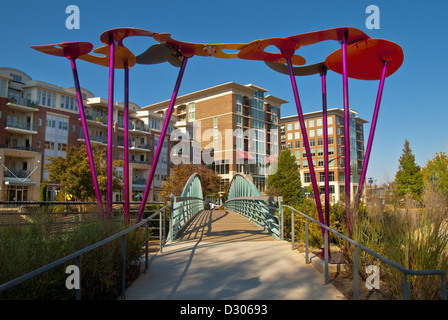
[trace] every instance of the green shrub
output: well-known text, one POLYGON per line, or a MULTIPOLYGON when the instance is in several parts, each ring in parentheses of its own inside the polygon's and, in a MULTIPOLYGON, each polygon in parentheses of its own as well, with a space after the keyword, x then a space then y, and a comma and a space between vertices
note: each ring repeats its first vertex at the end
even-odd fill
MULTIPOLYGON (((123 224, 108 220, 103 220, 98 217, 80 225, 74 230, 70 232, 59 232, 54 227, 52 219, 42 216, 29 225, 1 227, 0 234, 0 254, 2 261, 0 268, 0 283, 4 283, 9 281, 113 235, 124 229, 123 224)), ((121 240, 119 238, 90 252, 82 255, 81 276, 82 299, 115 299, 120 295, 121 283, 121 240)), ((51 270, 34 279, 29 280, 15 287, 0 294, 0 299, 29 300, 40 300, 74 299, 74 290, 68 290, 65 286, 65 282, 68 276, 65 272, 66 266, 77 263, 73 261, 51 270)), ((126 278, 128 283, 138 276, 139 268, 137 262, 142 255, 145 237, 145 231, 143 227, 126 234, 126 278)))

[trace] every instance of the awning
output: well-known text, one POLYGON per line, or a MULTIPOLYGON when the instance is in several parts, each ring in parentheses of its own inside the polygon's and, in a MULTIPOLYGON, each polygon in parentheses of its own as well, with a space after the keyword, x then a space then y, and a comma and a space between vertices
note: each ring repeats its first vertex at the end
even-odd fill
POLYGON ((236 153, 237 159, 242 159, 255 160, 255 159, 249 152, 237 151, 237 155, 236 153))

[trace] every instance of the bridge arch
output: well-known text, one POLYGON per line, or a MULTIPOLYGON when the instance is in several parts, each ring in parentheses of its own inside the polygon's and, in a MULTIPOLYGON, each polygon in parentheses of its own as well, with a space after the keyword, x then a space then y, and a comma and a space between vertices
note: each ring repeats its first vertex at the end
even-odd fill
POLYGON ((236 174, 231 181, 228 198, 225 204, 226 208, 245 216, 270 233, 279 240, 281 237, 281 233, 280 229, 281 223, 281 218, 280 209, 278 215, 276 215, 277 208, 274 203, 277 202, 280 206, 280 198, 262 196, 252 181, 240 174, 236 174))

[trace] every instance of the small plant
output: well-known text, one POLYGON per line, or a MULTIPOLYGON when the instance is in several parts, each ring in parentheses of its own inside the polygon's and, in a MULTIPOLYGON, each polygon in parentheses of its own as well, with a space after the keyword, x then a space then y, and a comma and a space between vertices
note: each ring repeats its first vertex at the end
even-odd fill
MULTIPOLYGON (((448 223, 446 219, 448 214, 446 206, 446 197, 431 188, 426 187, 422 195, 422 204, 420 205, 411 199, 388 210, 372 203, 368 205, 367 214, 357 217, 354 224, 353 239, 374 251, 408 269, 417 270, 443 269, 448 271, 448 223)), ((360 276, 366 277, 361 271, 370 264, 380 264, 381 279, 389 283, 393 296, 397 299, 402 299, 403 274, 392 267, 363 252, 358 249, 360 276)), ((441 285, 441 276, 407 276, 410 287, 410 299, 425 300, 440 299, 441 285)), ((352 267, 353 247, 347 255, 347 266, 352 267)))
MULTIPOLYGON (((0 226, 0 255, 2 259, 0 266, 0 283, 4 283, 95 243, 119 232, 124 228, 122 222, 100 219, 98 213, 70 232, 62 232, 54 228, 54 220, 47 215, 37 215, 32 224, 17 226, 0 226)), ((120 295, 121 283, 121 242, 119 238, 111 242, 83 255, 82 256, 81 276, 82 298, 86 300, 97 299, 115 299, 120 295)), ((70 264, 76 264, 75 261, 55 268, 38 277, 25 282, 0 294, 0 300, 70 300, 74 299, 74 291, 66 289, 65 284, 66 277, 65 268, 70 264)), ((145 234, 144 227, 131 232, 126 235, 126 278, 128 284, 138 276, 140 270, 138 262, 143 253, 145 234)))

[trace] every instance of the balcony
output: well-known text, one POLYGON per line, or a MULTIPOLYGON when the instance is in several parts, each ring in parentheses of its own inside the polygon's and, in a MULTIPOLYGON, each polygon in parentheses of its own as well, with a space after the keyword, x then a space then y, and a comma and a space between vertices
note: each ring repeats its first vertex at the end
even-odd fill
POLYGON ((132 184, 135 185, 146 185, 147 181, 145 178, 135 178, 132 180, 132 184))
MULTIPOLYGON (((104 144, 102 145, 107 145, 107 137, 94 137, 90 136, 90 142, 104 144)), ((78 134, 78 140, 85 140, 84 135, 84 134, 81 130, 78 134)))
POLYGON ((7 145, 4 145, 0 146, 0 148, 12 149, 19 150, 32 151, 36 151, 30 146, 25 146, 27 145, 22 146, 6 144, 7 145))
POLYGON ((130 159, 129 162, 135 164, 150 165, 151 165, 151 162, 147 161, 138 160, 134 160, 130 159))
POLYGON ((108 125, 108 121, 107 117, 101 114, 95 113, 91 113, 93 114, 86 114, 86 119, 91 121, 95 123, 102 124, 100 125, 106 126, 108 125))
POLYGON ((28 133, 37 134, 37 126, 33 124, 26 122, 21 122, 8 119, 7 122, 5 130, 16 133, 28 133))
POLYGON ((150 150, 150 145, 146 143, 142 143, 130 142, 129 144, 129 148, 132 149, 141 149, 146 151, 150 150))
POLYGON ((145 124, 141 123, 130 123, 129 126, 129 130, 134 131, 141 131, 146 133, 150 132, 149 126, 145 124))
POLYGON ((13 178, 19 178, 24 179, 29 177, 30 173, 30 171, 28 170, 6 170, 5 168, 4 173, 4 177, 13 178))
POLYGON ((25 99, 20 97, 10 97, 8 100, 7 105, 11 108, 18 111, 23 111, 27 112, 32 111, 30 112, 39 111, 37 102, 34 101, 29 99, 25 99))

